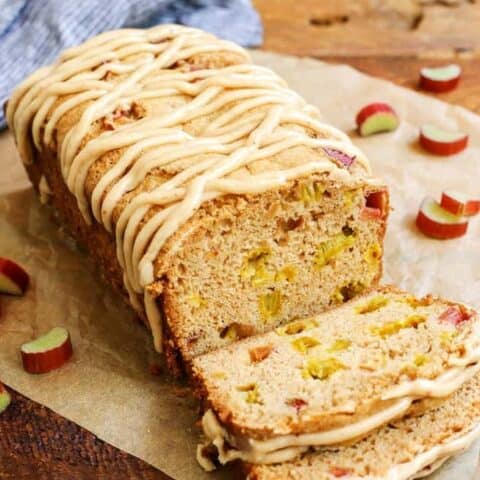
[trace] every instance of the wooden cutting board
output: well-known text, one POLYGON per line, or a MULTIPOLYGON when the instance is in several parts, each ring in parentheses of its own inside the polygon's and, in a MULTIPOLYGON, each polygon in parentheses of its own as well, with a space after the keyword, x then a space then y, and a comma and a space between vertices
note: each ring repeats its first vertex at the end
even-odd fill
MULTIPOLYGON (((292 55, 309 56, 333 62, 347 63, 364 72, 390 80, 400 85, 416 89, 419 69, 424 66, 455 62, 462 66, 464 73, 459 89, 439 97, 443 100, 458 104, 480 113, 480 5, 471 0, 253 0, 264 21, 265 34, 264 49, 292 55)), ((0 418, 0 479, 20 480, 33 478, 37 480, 76 479, 147 479, 164 480, 170 478, 136 458, 103 442, 87 431, 13 391, 13 403, 0 418)))

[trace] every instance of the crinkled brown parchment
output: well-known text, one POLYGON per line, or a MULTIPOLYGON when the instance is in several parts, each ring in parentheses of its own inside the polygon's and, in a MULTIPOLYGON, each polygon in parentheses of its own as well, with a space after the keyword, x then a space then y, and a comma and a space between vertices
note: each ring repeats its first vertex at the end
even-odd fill
MULTIPOLYGON (((0 369, 2 381, 29 397, 88 429, 107 442, 141 458, 175 478, 182 480, 230 478, 228 472, 205 475, 196 464, 195 457, 197 407, 191 399, 177 396, 169 379, 150 375, 149 366, 156 361, 149 335, 143 327, 132 321, 133 315, 101 281, 85 253, 78 249, 52 218, 50 210, 38 202, 23 172, 10 135, 5 133, 0 136, 0 255, 15 259, 25 266, 32 279, 32 284, 25 298, 2 298, 3 313, 0 319, 0 369), (58 371, 42 376, 24 374, 19 357, 19 345, 59 324, 65 326, 71 331, 75 352, 73 361, 58 371)), ((257 62, 273 68, 310 102, 318 106, 326 120, 348 132, 371 159, 374 171, 385 179, 391 190, 393 208, 386 240, 385 280, 418 294, 430 292, 480 306, 480 218, 472 220, 467 237, 452 241, 436 241, 423 237, 414 227, 414 219, 423 195, 430 194, 438 199, 443 189, 457 189, 480 196, 480 117, 470 112, 359 73, 348 66, 333 66, 316 61, 256 52, 254 56, 257 62), (470 147, 464 152, 452 158, 438 158, 427 155, 417 146, 418 127, 427 121, 451 129, 464 130, 470 134, 470 147), (359 108, 372 101, 386 101, 394 106, 403 121, 396 132, 360 139, 354 132, 354 117, 359 108)), ((447 465, 434 476, 435 480, 469 480, 473 477, 480 444, 447 465)))

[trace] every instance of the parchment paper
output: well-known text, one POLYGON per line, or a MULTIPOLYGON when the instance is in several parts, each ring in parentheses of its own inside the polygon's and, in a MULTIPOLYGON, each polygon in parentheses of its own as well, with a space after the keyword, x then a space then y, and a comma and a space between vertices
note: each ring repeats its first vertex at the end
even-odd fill
MULTIPOLYGON (((91 431, 103 440, 143 459, 176 479, 185 480, 232 478, 228 471, 206 475, 195 463, 196 430, 193 426, 197 413, 194 401, 176 394, 172 381, 149 374, 148 368, 156 359, 149 336, 143 327, 132 322, 132 314, 100 280, 88 258, 51 218, 49 209, 39 204, 24 174, 9 134, 1 134, 0 142, 0 255, 15 259, 25 266, 32 279, 31 287, 24 298, 1 298, 3 311, 0 321, 0 375, 3 382, 91 431), (61 324, 71 331, 75 352, 73 361, 60 370, 41 376, 32 376, 22 371, 18 346, 39 334, 61 324)), ((480 218, 472 220, 468 236, 452 241, 435 241, 418 234, 413 222, 423 196, 429 194, 438 198, 444 188, 457 189, 479 196, 480 156, 480 118, 470 112, 362 74, 346 66, 333 66, 316 61, 255 52, 254 56, 257 62, 274 68, 299 92, 319 107, 326 120, 348 132, 369 157, 376 173, 384 178, 390 188, 394 210, 391 216, 386 242, 385 279, 418 294, 431 292, 480 306, 480 218), (443 159, 427 155, 417 146, 418 126, 429 121, 447 128, 463 130, 470 134, 470 147, 455 157, 443 159), (403 121, 396 132, 361 139, 353 132, 355 115, 359 108, 372 101, 386 101, 394 106, 403 121)), ((435 476, 435 480, 469 480, 473 477, 480 444, 447 465, 435 476)))

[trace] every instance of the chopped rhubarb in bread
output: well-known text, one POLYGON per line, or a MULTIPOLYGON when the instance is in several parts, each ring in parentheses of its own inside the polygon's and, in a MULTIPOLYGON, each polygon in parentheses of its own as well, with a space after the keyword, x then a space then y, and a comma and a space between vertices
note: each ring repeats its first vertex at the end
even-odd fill
POLYGON ((474 309, 433 297, 417 298, 389 287, 383 287, 325 313, 287 324, 270 333, 246 340, 195 359, 192 370, 207 409, 203 419, 203 429, 208 441, 216 444, 221 464, 237 459, 252 463, 274 463, 296 458, 312 447, 330 446, 354 441, 397 418, 422 409, 430 398, 444 399, 459 389, 480 370, 480 320, 474 309), (260 362, 249 353, 268 345, 269 355, 260 362))

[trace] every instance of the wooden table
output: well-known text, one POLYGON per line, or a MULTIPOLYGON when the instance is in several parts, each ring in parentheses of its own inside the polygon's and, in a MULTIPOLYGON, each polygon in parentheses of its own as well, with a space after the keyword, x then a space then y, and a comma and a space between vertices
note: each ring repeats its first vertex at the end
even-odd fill
MULTIPOLYGON (((253 0, 262 17, 265 29, 264 49, 293 55, 310 56, 329 61, 347 63, 367 73, 388 79, 400 85, 416 88, 419 70, 422 66, 455 62, 462 66, 464 75, 459 88, 453 92, 441 95, 442 99, 480 112, 480 5, 471 0, 383 0, 376 2, 365 0, 253 0), (381 6, 373 10, 368 6, 375 3, 381 6)), ((107 479, 147 479, 164 480, 168 477, 145 463, 99 440, 91 433, 13 391, 13 403, 0 418, 0 479, 32 479, 41 480, 102 478, 107 479)))

